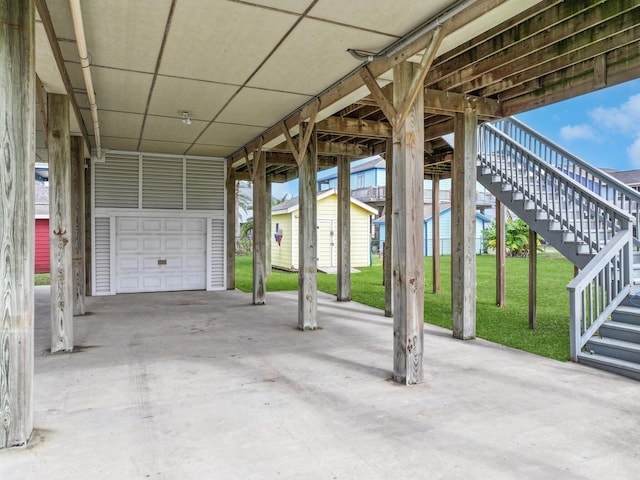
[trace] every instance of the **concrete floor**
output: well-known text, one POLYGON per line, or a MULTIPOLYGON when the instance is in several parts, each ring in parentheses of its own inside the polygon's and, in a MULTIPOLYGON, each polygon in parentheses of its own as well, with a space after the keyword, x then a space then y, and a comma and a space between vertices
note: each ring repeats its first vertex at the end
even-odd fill
POLYGON ((297 331, 296 293, 269 294, 267 306, 250 306, 250 296, 239 292, 138 294, 87 298, 89 315, 75 318, 77 353, 47 355, 49 338, 48 288, 37 287, 34 437, 28 448, 0 451, 0 479, 367 479, 557 479, 561 478, 636 479, 640 477, 640 383, 575 364, 557 362, 480 340, 463 342, 452 339, 449 331, 427 325, 425 340, 425 384, 408 388, 390 382, 392 359, 392 326, 380 311, 352 303, 340 304, 320 293, 318 332, 297 331))

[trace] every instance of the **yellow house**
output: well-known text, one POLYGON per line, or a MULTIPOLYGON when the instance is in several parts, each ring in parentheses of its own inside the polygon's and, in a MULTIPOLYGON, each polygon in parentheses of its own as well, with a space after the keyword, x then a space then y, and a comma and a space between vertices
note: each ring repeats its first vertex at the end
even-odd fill
MULTIPOLYGON (((298 270, 298 226, 299 202, 297 197, 275 206, 272 211, 271 262, 273 267, 288 270, 298 270)), ((337 230, 338 226, 337 217, 337 193, 335 189, 330 189, 317 194, 318 262, 318 269, 329 269, 337 267, 337 230)), ((351 267, 357 267, 370 266, 371 217, 378 213, 375 209, 351 197, 351 222, 350 234, 351 240, 351 267)))

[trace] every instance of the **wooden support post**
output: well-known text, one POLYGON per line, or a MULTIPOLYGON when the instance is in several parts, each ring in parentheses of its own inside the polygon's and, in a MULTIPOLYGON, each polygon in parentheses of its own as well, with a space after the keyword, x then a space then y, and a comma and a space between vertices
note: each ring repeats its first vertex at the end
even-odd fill
POLYGON ((435 174, 432 178, 432 242, 432 261, 433 293, 439 293, 441 288, 440 275, 440 206, 439 183, 439 176, 435 174))
POLYGON ((85 250, 84 254, 85 266, 85 295, 89 297, 92 293, 92 238, 91 234, 92 218, 92 204, 91 200, 92 196, 91 191, 91 162, 87 162, 84 174, 84 195, 85 205, 84 209, 85 219, 85 250))
POLYGON ((528 307, 529 325, 529 329, 535 329, 537 325, 537 313, 536 309, 537 289, 537 234, 530 226, 529 231, 529 303, 528 307))
POLYGON ((505 207, 500 201, 496 199, 496 213, 495 217, 496 235, 496 244, 495 248, 496 262, 496 305, 500 307, 506 306, 506 265, 505 261, 506 257, 505 218, 505 207))
POLYGON ((73 227, 71 205, 71 161, 69 125, 69 102, 66 95, 48 94, 48 136, 49 172, 50 252, 51 290, 51 352, 72 351, 74 346, 73 335, 73 304, 72 247, 71 243, 73 227))
POLYGON ((265 203, 266 193, 266 166, 265 157, 260 148, 254 152, 253 163, 253 260, 253 293, 252 300, 254 305, 262 305, 266 303, 266 209, 265 203))
POLYGON ((34 286, 34 204, 35 130, 35 13, 33 1, 0 0, 0 93, 0 212, 0 369, 0 449, 25 445, 30 437, 33 429, 33 398, 34 286))
POLYGON ((317 171, 317 137, 314 123, 300 123, 300 138, 308 139, 307 145, 299 149, 299 241, 299 276, 298 299, 298 328, 302 330, 315 330, 317 326, 317 199, 316 191, 317 171))
POLYGON ((337 301, 351 301, 351 296, 350 284, 351 280, 351 256, 350 197, 350 163, 348 155, 340 155, 338 159, 338 226, 337 231, 338 259, 337 282, 337 301))
POLYGON ((265 246, 265 274, 266 278, 270 278, 272 275, 272 267, 271 258, 273 233, 272 232, 272 205, 273 201, 272 194, 272 184, 271 180, 266 180, 265 199, 265 239, 266 237, 265 246))
POLYGON ((225 187, 226 191, 226 265, 227 270, 226 277, 226 288, 229 290, 235 290, 235 274, 236 224, 237 220, 236 215, 237 211, 236 198, 236 187, 235 170, 233 169, 232 162, 228 160, 226 176, 226 183, 225 187))
POLYGON ((383 283, 385 287, 385 317, 393 317, 393 300, 394 296, 393 291, 393 250, 392 246, 393 238, 393 158, 393 139, 389 137, 386 141, 385 166, 385 205, 384 209, 385 219, 385 239, 383 253, 383 283))
MULTIPOLYGON (((394 194, 393 205, 393 280, 394 300, 393 304, 394 332, 394 381, 406 384, 415 384, 423 381, 424 280, 424 256, 423 200, 424 112, 423 89, 419 89, 414 101, 409 107, 405 122, 394 133, 393 150, 393 190, 394 194)), ((407 95, 415 76, 416 66, 408 62, 404 62, 394 68, 394 102, 397 106, 407 95)))
POLYGON ((71 155, 71 204, 72 232, 71 236, 72 248, 73 315, 81 315, 85 314, 85 250, 85 201, 84 196, 85 180, 83 141, 82 137, 73 136, 70 143, 71 155))
POLYGON ((476 334, 476 260, 475 253, 476 219, 476 136, 477 114, 470 106, 462 113, 455 113, 455 129, 454 156, 452 168, 452 178, 453 192, 451 237, 452 265, 452 294, 453 336, 460 339, 474 339, 476 334))

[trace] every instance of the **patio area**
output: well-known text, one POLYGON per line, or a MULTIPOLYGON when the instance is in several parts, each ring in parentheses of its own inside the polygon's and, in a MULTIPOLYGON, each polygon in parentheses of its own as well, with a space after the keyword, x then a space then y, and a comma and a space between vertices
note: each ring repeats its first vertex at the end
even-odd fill
POLYGON ((425 383, 409 387, 392 383, 392 322, 380 311, 354 303, 340 303, 319 292, 318 331, 304 333, 296 329, 297 292, 269 293, 266 306, 251 306, 251 296, 237 291, 141 294, 86 298, 88 315, 75 318, 76 353, 49 355, 49 288, 36 286, 34 436, 28 448, 0 451, 0 479, 166 478, 181 479, 339 479, 442 478, 450 479, 577 478, 636 478, 640 469, 640 383, 573 363, 561 363, 480 340, 464 342, 452 339, 449 331, 425 325, 425 383))

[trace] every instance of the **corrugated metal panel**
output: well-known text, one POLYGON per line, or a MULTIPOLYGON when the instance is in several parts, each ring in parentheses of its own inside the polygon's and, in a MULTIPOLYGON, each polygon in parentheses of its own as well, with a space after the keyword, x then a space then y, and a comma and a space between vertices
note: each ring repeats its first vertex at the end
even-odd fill
POLYGON ((225 176, 224 167, 224 162, 219 160, 186 158, 186 206, 187 210, 220 210, 224 209, 224 180, 225 176))
POLYGON ((50 246, 49 223, 49 219, 35 219, 35 273, 48 273, 50 270, 50 246))
POLYGON ((109 154, 106 158, 104 163, 95 163, 95 207, 100 208, 138 208, 139 198, 139 157, 136 155, 117 155, 109 154))
POLYGON ((110 235, 110 218, 95 218, 95 236, 94 240, 95 248, 95 290, 97 294, 111 294, 111 276, 110 235))
POLYGON ((152 209, 183 209, 183 168, 182 159, 167 157, 143 156, 142 207, 152 209))
POLYGON ((211 288, 216 289, 222 289, 226 287, 225 274, 225 259, 224 242, 225 238, 224 229, 224 220, 220 219, 211 219, 211 259, 211 288))

